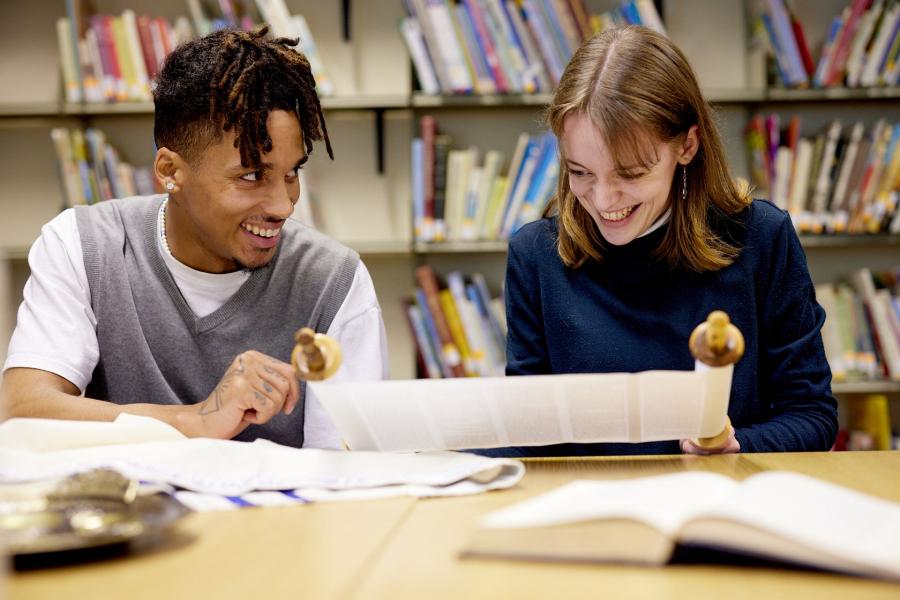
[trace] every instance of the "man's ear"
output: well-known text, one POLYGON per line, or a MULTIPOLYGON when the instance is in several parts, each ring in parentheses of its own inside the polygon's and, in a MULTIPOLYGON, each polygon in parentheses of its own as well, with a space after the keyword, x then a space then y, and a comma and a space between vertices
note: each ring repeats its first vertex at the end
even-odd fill
POLYGON ((698 125, 692 125, 686 134, 678 150, 677 160, 680 164, 685 165, 691 162, 691 161, 699 150, 699 144, 698 125))
POLYGON ((179 154, 165 147, 158 148, 154 161, 154 174, 164 190, 169 193, 179 192, 187 179, 188 164, 179 154))

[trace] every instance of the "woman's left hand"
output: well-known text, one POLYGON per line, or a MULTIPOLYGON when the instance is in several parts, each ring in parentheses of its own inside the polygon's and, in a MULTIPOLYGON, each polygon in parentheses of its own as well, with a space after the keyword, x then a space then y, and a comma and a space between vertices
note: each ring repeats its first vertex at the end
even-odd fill
POLYGON ((729 424, 729 436, 725 439, 721 445, 713 447, 702 447, 698 445, 691 439, 681 439, 680 444, 682 452, 686 454, 705 455, 736 453, 741 452, 740 444, 735 436, 735 429, 729 424))

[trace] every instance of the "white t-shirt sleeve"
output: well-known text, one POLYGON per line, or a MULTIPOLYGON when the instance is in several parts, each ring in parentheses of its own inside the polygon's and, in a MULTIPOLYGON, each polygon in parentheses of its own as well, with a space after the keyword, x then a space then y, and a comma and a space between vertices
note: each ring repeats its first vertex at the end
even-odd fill
POLYGON ((99 349, 96 333, 96 318, 91 307, 90 294, 74 209, 67 209, 43 226, 40 237, 34 243, 29 253, 30 276, 23 289, 23 301, 18 310, 16 327, 11 339, 4 370, 15 367, 26 367, 52 372, 66 379, 83 391, 89 382, 99 359, 99 349))
MULTIPOLYGON (((342 365, 332 378, 332 382, 382 380, 387 378, 388 368, 386 332, 371 276, 361 260, 356 270, 351 288, 326 333, 340 344, 343 356, 342 365)), ((304 447, 323 448, 341 448, 341 440, 339 434, 319 402, 307 386, 307 395, 305 407, 304 447)))

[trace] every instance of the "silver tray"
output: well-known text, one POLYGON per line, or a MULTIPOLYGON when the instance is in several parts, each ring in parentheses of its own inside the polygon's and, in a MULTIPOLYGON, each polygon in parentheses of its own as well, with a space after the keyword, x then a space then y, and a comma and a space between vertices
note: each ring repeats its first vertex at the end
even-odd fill
POLYGON ((50 484, 29 484, 25 486, 3 486, 0 490, 0 534, 7 553, 18 556, 78 550, 136 541, 146 541, 163 535, 179 519, 191 511, 168 492, 142 493, 137 482, 126 478, 114 471, 104 469, 87 472, 50 484))

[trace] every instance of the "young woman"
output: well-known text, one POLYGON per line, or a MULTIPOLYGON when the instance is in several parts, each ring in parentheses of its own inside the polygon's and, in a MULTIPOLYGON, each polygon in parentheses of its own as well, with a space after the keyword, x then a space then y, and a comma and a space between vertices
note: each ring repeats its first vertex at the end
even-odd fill
MULTIPOLYGON (((733 182, 713 117, 687 59, 669 39, 640 27, 627 27, 598 34, 581 47, 566 68, 546 118, 560 143, 561 175, 555 197, 542 220, 524 226, 510 241, 506 280, 509 375, 556 373, 631 372, 655 369, 691 370, 695 365, 687 344, 691 332, 713 309, 725 310, 746 339, 746 352, 735 368, 728 413, 735 429, 729 439, 711 452, 828 450, 837 431, 836 403, 830 392, 831 377, 819 332, 826 316, 816 301, 804 254, 788 216, 767 201, 753 200, 733 182)), ((578 444, 506 449, 491 454, 523 455, 707 453, 689 440, 637 444, 578 444)))

